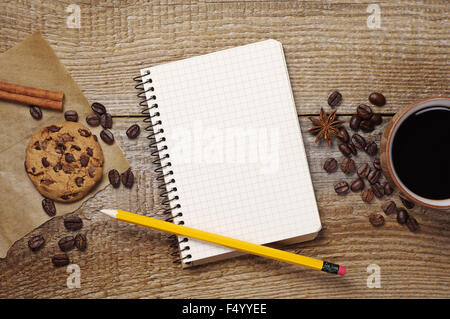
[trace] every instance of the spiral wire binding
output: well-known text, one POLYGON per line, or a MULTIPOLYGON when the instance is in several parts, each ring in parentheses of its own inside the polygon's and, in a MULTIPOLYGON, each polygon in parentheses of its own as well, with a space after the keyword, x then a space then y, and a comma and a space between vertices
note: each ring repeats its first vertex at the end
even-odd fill
MULTIPOLYGON (((183 225, 184 221, 179 218, 183 216, 181 210, 181 206, 178 202, 174 207, 172 203, 179 200, 174 178, 170 178, 173 174, 172 169, 165 173, 163 172, 173 165, 169 160, 168 146, 163 143, 167 140, 163 135, 164 131, 161 120, 153 120, 160 116, 159 107, 156 101, 157 97, 153 92, 147 99, 147 93, 155 91, 152 86, 145 90, 145 84, 150 84, 154 81, 149 77, 144 81, 144 77, 150 76, 151 72, 148 69, 146 74, 134 77, 133 80, 138 83, 134 88, 140 92, 136 95, 140 99, 139 106, 142 107, 141 114, 145 116, 144 123, 148 124, 144 129, 148 134, 146 138, 150 141, 149 146, 151 151, 151 155, 154 159, 152 163, 158 166, 154 171, 157 175, 156 180, 161 183, 157 188, 161 191, 162 205, 165 207, 163 211, 155 214, 162 217, 167 221, 183 225)), ((185 253, 191 249, 188 244, 189 238, 185 237, 179 241, 177 235, 169 236, 177 242, 170 247, 177 250, 170 254, 175 257, 179 257, 173 262, 179 264, 182 262, 186 264, 190 264, 189 260, 193 255, 185 253)))

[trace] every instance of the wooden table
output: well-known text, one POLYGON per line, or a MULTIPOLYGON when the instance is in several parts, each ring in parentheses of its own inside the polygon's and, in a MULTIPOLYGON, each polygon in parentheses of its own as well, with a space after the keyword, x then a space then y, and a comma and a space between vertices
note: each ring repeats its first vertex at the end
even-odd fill
MULTIPOLYGON (((422 226, 417 234, 396 223, 395 217, 387 217, 384 227, 374 228, 369 223, 368 214, 380 211, 385 198, 365 204, 355 192, 339 198, 333 190, 333 183, 345 177, 341 171, 327 175, 321 165, 327 157, 342 158, 336 143, 330 149, 323 143, 316 145, 312 136, 305 131, 311 126, 307 116, 317 116, 321 106, 325 108, 328 94, 336 88, 344 95, 344 103, 337 109, 341 119, 348 120, 358 104, 366 102, 371 91, 383 91, 388 101, 385 107, 377 109, 383 116, 383 125, 367 136, 378 142, 383 128, 394 113, 416 100, 437 95, 450 95, 449 80, 449 2, 445 0, 427 1, 376 1, 381 9, 381 29, 369 29, 367 22, 369 1, 187 1, 129 1, 125 2, 109 1, 60 1, 1 1, 0 6, 0 53, 10 48, 34 32, 40 30, 91 102, 100 101, 106 105, 114 117, 114 132, 135 172, 137 183, 131 190, 107 188, 73 214, 83 217, 89 246, 86 252, 71 251, 71 259, 81 268, 81 289, 70 289, 65 285, 68 274, 64 268, 54 269, 49 259, 57 250, 56 242, 65 232, 61 218, 54 218, 29 235, 45 233, 49 242, 39 254, 31 253, 25 245, 29 236, 17 242, 10 250, 7 258, 0 261, 0 297, 103 298, 208 298, 259 297, 263 298, 450 297, 450 213, 415 207, 411 212, 422 226), (140 68, 211 52, 270 38, 283 43, 323 227, 316 241, 291 246, 286 249, 349 266, 346 277, 333 276, 252 256, 246 256, 184 270, 173 262, 171 241, 166 234, 113 221, 95 213, 94 209, 105 204, 133 211, 157 212, 162 207, 145 136, 133 142, 125 137, 126 127, 142 121, 132 79, 140 68), (80 29, 68 29, 66 8, 74 2, 82 9, 80 29), (381 288, 369 288, 367 267, 373 263, 381 267, 381 288)), ((358 164, 369 160, 363 153, 356 157, 358 164)), ((400 205, 397 192, 391 197, 400 205)))

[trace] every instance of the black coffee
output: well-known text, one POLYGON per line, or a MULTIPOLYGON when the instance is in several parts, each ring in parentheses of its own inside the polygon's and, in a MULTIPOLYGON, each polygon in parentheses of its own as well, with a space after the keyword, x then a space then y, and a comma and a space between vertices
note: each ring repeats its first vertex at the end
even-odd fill
POLYGON ((450 108, 443 106, 434 106, 418 111, 407 118, 398 129, 393 141, 392 150, 392 158, 395 171, 400 179, 409 190, 423 197, 437 200, 450 198, 450 108))

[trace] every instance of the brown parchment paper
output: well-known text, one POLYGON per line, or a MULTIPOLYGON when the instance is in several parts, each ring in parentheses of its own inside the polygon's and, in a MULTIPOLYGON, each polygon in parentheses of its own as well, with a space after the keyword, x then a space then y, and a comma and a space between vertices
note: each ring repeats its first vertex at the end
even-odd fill
MULTIPOLYGON (((32 134, 41 128, 50 124, 64 121, 63 112, 42 109, 43 116, 42 120, 35 120, 30 116, 29 107, 17 103, 0 100, 0 258, 4 258, 12 244, 51 218, 43 210, 41 202, 43 198, 30 181, 24 169, 25 149, 32 134)), ((78 86, 60 62, 51 48, 38 32, 14 47, 0 55, 0 81, 64 92, 64 110, 76 110, 79 115, 79 122, 84 125, 86 115, 92 113, 90 105, 78 86)), ((74 211, 86 201, 108 185, 109 181, 106 175, 109 170, 115 167, 120 173, 124 171, 130 166, 117 142, 110 146, 99 139, 105 158, 103 178, 89 194, 81 200, 73 203, 55 203, 58 216, 74 211)), ((101 126, 89 129, 99 137, 101 126)))

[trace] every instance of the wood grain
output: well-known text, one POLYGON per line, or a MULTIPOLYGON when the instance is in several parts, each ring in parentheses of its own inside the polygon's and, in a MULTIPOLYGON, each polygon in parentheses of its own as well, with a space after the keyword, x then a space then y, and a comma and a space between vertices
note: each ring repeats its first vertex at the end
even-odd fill
MULTIPOLYGON (((346 176, 340 171, 328 175, 322 168, 324 160, 331 156, 343 160, 336 143, 330 148, 323 143, 316 145, 313 136, 305 132, 311 125, 306 115, 317 114, 332 89, 340 89, 345 101, 338 109, 342 119, 348 120, 356 105, 367 102, 367 96, 374 90, 383 92, 389 101, 385 107, 376 109, 385 115, 383 124, 374 133, 364 136, 379 142, 382 129, 392 114, 415 100, 434 95, 449 95, 449 38, 448 1, 380 1, 382 29, 370 30, 366 25, 368 1, 188 1, 130 1, 79 1, 82 17, 80 30, 66 28, 66 7, 73 1, 3 1, 0 5, 0 52, 10 48, 35 31, 40 30, 90 100, 104 103, 115 116, 113 131, 136 175, 136 184, 131 190, 107 188, 73 214, 83 217, 89 247, 85 252, 71 251, 70 260, 81 267, 81 289, 66 288, 67 272, 51 266, 50 257, 58 251, 57 240, 69 233, 63 226, 61 217, 51 220, 14 245, 6 258, 0 261, 0 298, 76 297, 129 298, 242 298, 407 297, 450 297, 450 215, 445 212, 416 207, 411 211, 422 227, 416 235, 396 222, 394 217, 386 217, 386 225, 378 229, 369 224, 368 217, 371 212, 381 212, 380 206, 386 198, 366 204, 361 201, 360 194, 335 195, 333 184, 342 179, 350 181, 356 176, 346 176), (288 250, 346 265, 349 275, 341 278, 253 256, 245 256, 184 270, 173 262, 171 241, 166 234, 114 221, 98 214, 95 210, 106 205, 152 215, 163 209, 145 137, 128 141, 124 132, 131 124, 141 121, 132 79, 142 67, 185 58, 272 37, 283 43, 309 163, 323 227, 316 241, 286 247, 288 250), (381 266, 381 289, 367 288, 367 268, 371 263, 381 266), (28 237, 43 233, 48 241, 42 252, 32 253, 26 246, 28 237)), ((358 164, 371 159, 360 152, 356 158, 358 164)), ((391 196, 399 205, 397 193, 391 196)))

